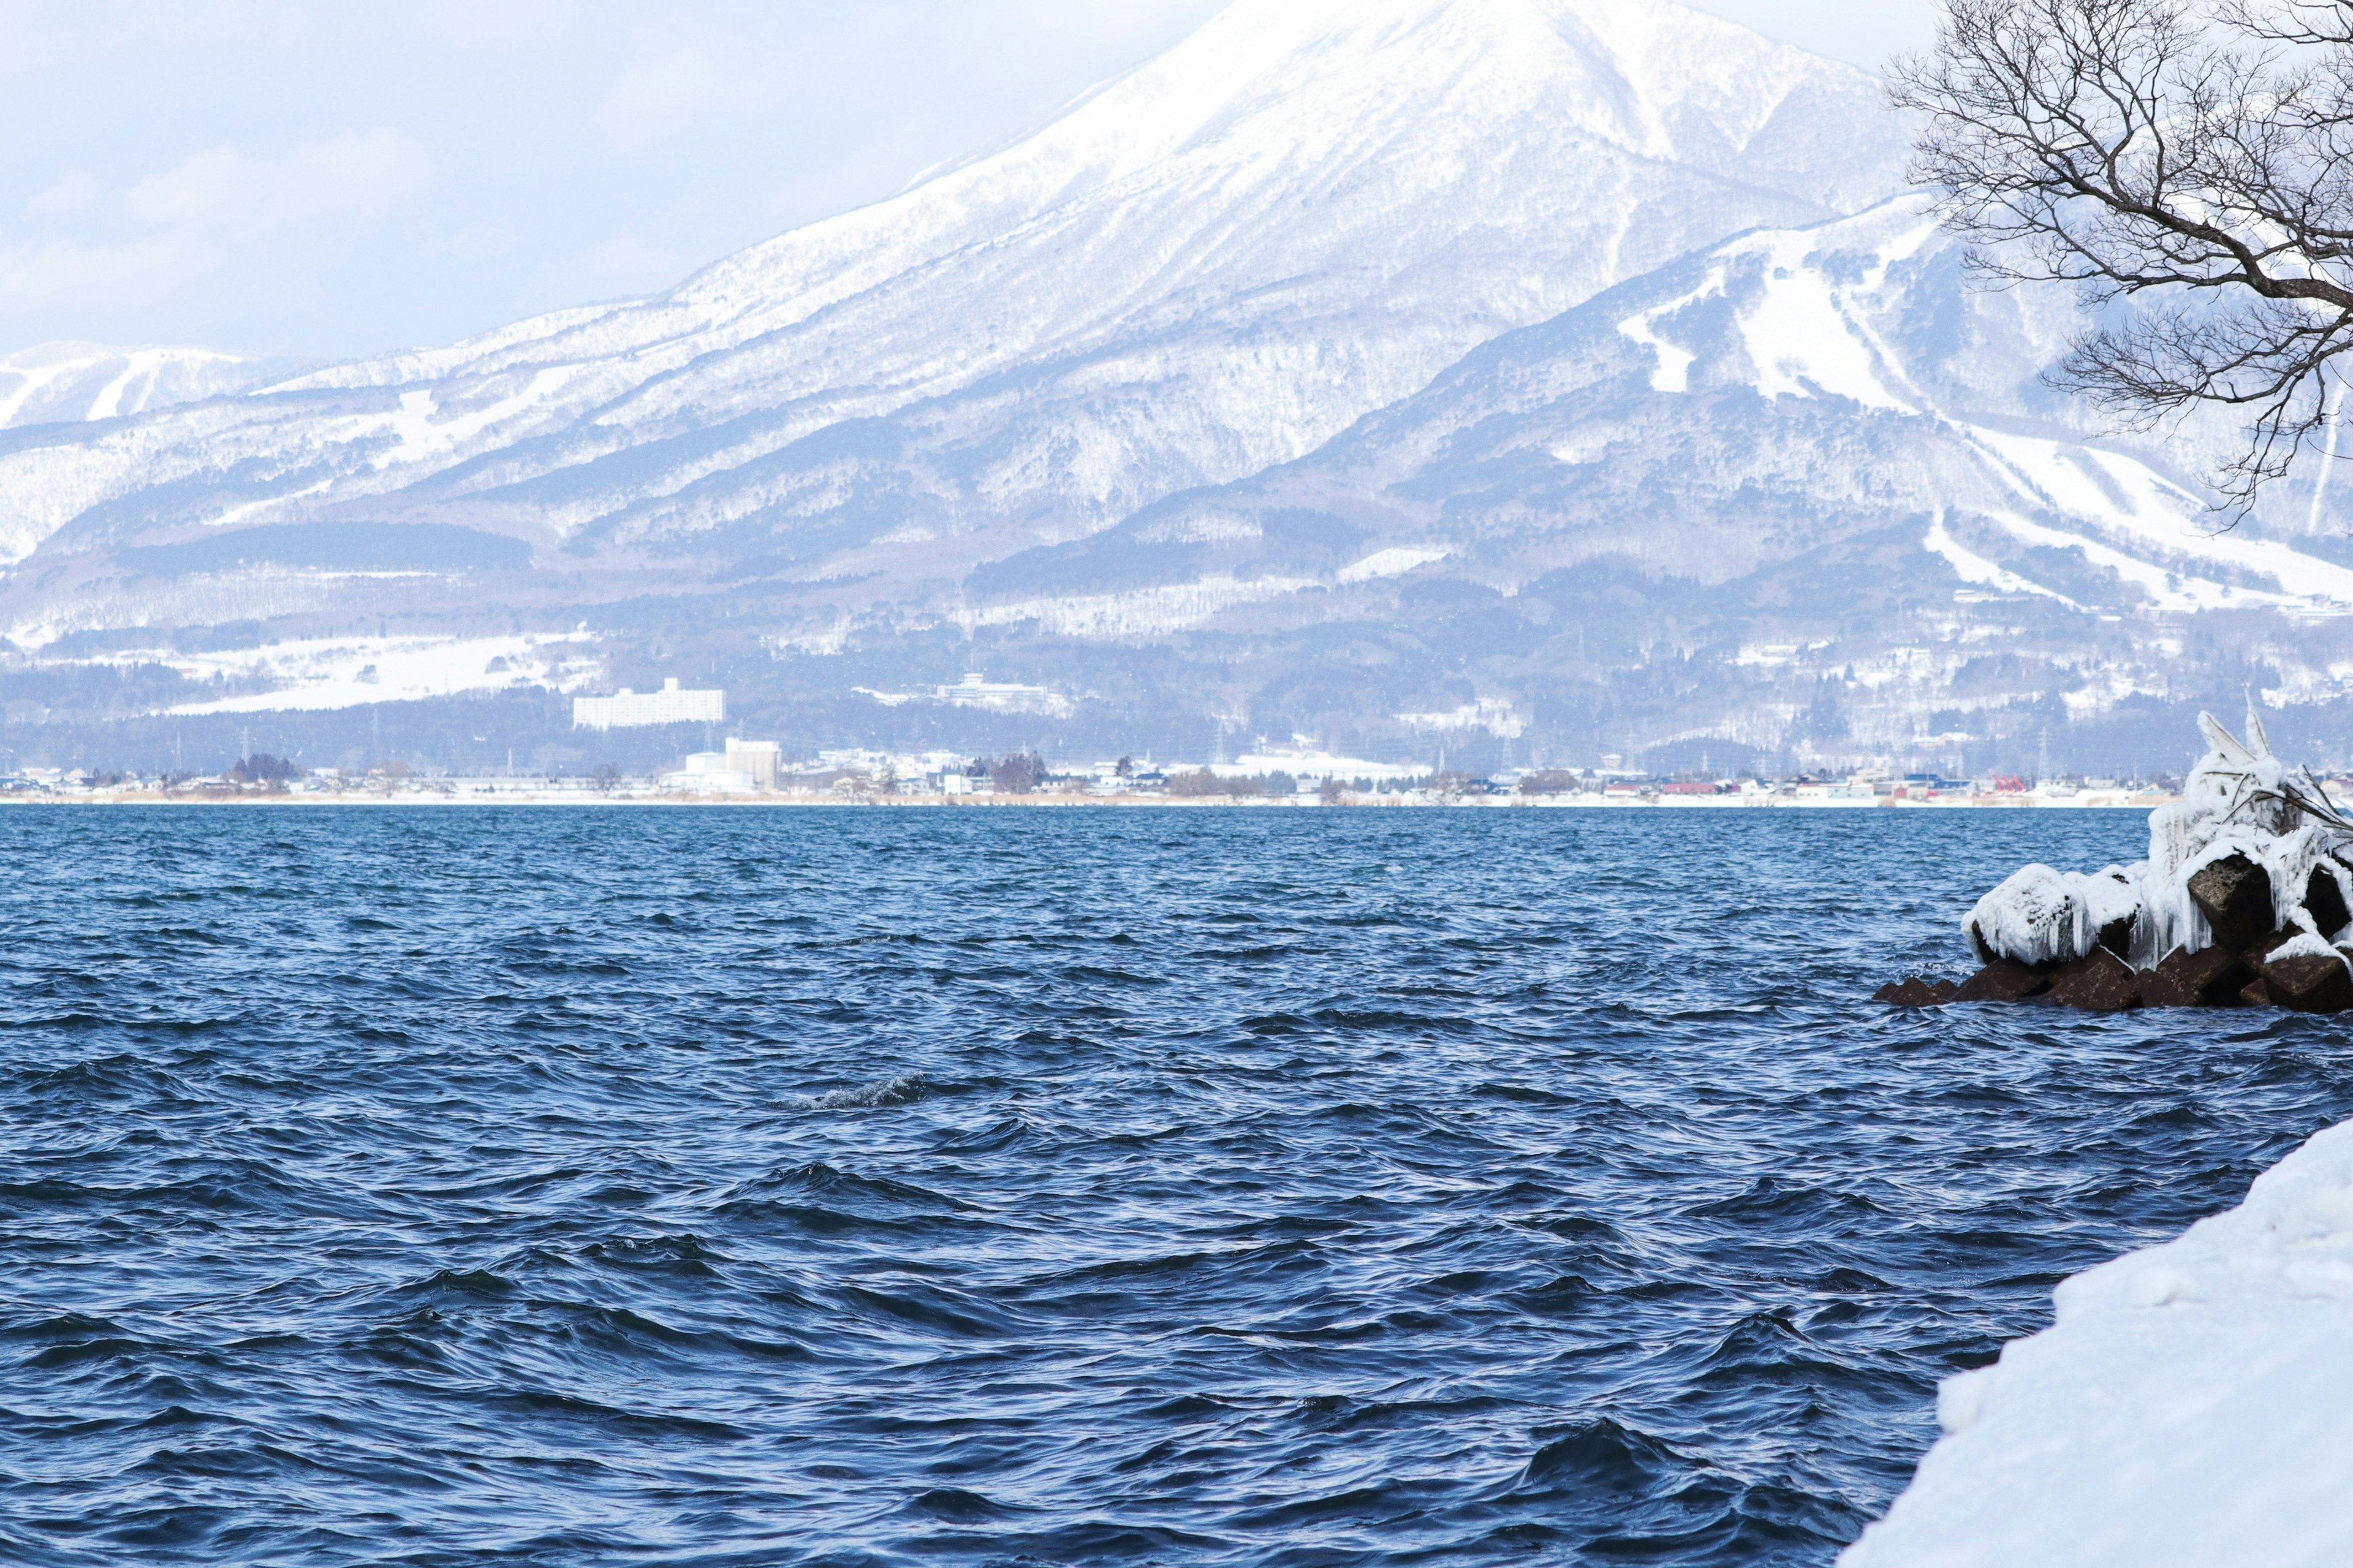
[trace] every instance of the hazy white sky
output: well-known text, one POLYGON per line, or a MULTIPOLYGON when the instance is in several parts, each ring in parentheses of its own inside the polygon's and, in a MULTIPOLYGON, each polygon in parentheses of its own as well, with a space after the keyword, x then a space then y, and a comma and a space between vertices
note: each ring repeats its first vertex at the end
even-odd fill
MULTIPOLYGON (((328 357, 450 340, 540 310, 659 288, 743 245, 894 191, 924 167, 1006 140, 1101 79, 1154 54, 1219 8, 1224 0, 406 0, 399 5, 322 5, 311 1, 0 0, 0 96, 10 129, 0 164, 0 352, 51 339, 194 343, 328 357)), ((1936 0, 1694 0, 1775 37, 1866 66, 1927 40, 1936 0)))

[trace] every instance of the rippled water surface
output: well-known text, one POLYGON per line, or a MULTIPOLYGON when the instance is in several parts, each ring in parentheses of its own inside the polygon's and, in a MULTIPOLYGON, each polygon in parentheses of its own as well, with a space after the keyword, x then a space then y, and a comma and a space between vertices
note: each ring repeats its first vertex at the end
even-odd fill
POLYGON ((1932 1436, 1935 1381, 2044 1323, 2055 1279, 2236 1201, 2256 1171, 2353 1107, 2346 1025, 2261 1014, 2085 1016, 2020 1008, 1896 1014, 1864 1001, 1884 977, 1955 959, 1947 931, 1973 895, 2029 858, 2088 867, 2136 853, 2144 825, 2125 814, 9 810, 0 827, 0 1558, 19 1563, 1364 1563, 1397 1561, 1822 1564, 1895 1494, 1932 1436))

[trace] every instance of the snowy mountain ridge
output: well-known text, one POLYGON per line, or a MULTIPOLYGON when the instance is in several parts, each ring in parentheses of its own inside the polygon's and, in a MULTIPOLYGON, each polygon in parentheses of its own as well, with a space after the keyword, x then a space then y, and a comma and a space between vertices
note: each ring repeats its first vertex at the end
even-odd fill
POLYGON ((271 377, 272 361, 196 347, 124 348, 75 342, 55 342, 0 356, 0 428, 56 422, 108 420, 194 400, 244 391, 271 377))
POLYGON ((1011 243, 1022 226, 1075 200, 1133 201, 1145 186, 1252 180, 1382 138, 1381 124, 1470 89, 1490 99, 1488 121, 1529 108, 1566 74, 1565 121, 1604 145, 1644 159, 1715 168, 1742 154, 1796 89, 1841 69, 1700 13, 1635 0, 1244 0, 1166 55, 1082 96, 1062 118, 1004 151, 948 165, 892 199, 786 235, 717 263, 654 300, 555 312, 438 351, 364 361, 287 384, 289 388, 396 384, 501 372, 521 363, 569 363, 673 344, 704 353, 800 322, 845 299, 973 245, 1011 243))

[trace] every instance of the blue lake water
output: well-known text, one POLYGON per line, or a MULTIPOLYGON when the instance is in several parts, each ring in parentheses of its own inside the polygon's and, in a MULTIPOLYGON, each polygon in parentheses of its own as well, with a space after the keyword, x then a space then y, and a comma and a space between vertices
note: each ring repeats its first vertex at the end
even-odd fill
POLYGON ((0 1559, 20 1563, 1824 1563, 1898 1492, 1932 1436, 1935 1382, 2045 1323, 2056 1279, 2236 1202, 2256 1172, 2353 1108, 2353 1047, 2340 1021, 2247 1013, 2083 1016, 2024 1008, 1894 1013, 1865 1000, 1883 978, 1959 961, 1952 926, 1975 895, 2031 858, 2085 868, 2139 854, 2146 826, 2126 814, 12 809, 0 827, 0 1559))

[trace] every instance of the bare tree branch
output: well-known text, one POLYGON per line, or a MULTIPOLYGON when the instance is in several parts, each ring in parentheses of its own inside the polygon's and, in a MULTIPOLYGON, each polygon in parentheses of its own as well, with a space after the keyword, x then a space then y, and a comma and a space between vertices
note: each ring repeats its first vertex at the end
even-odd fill
POLYGON ((1971 269, 1992 283, 2072 283, 2107 322, 2084 333, 2050 379, 2139 427, 2204 404, 2242 409, 2249 424, 2245 449, 2215 477, 2235 521, 2266 483, 2285 474, 2327 417, 2337 357, 2353 347, 2353 0, 1949 0, 1934 51, 1897 62, 1893 99, 1925 116, 1914 178, 1938 193, 1944 223, 1973 242, 1971 269))

